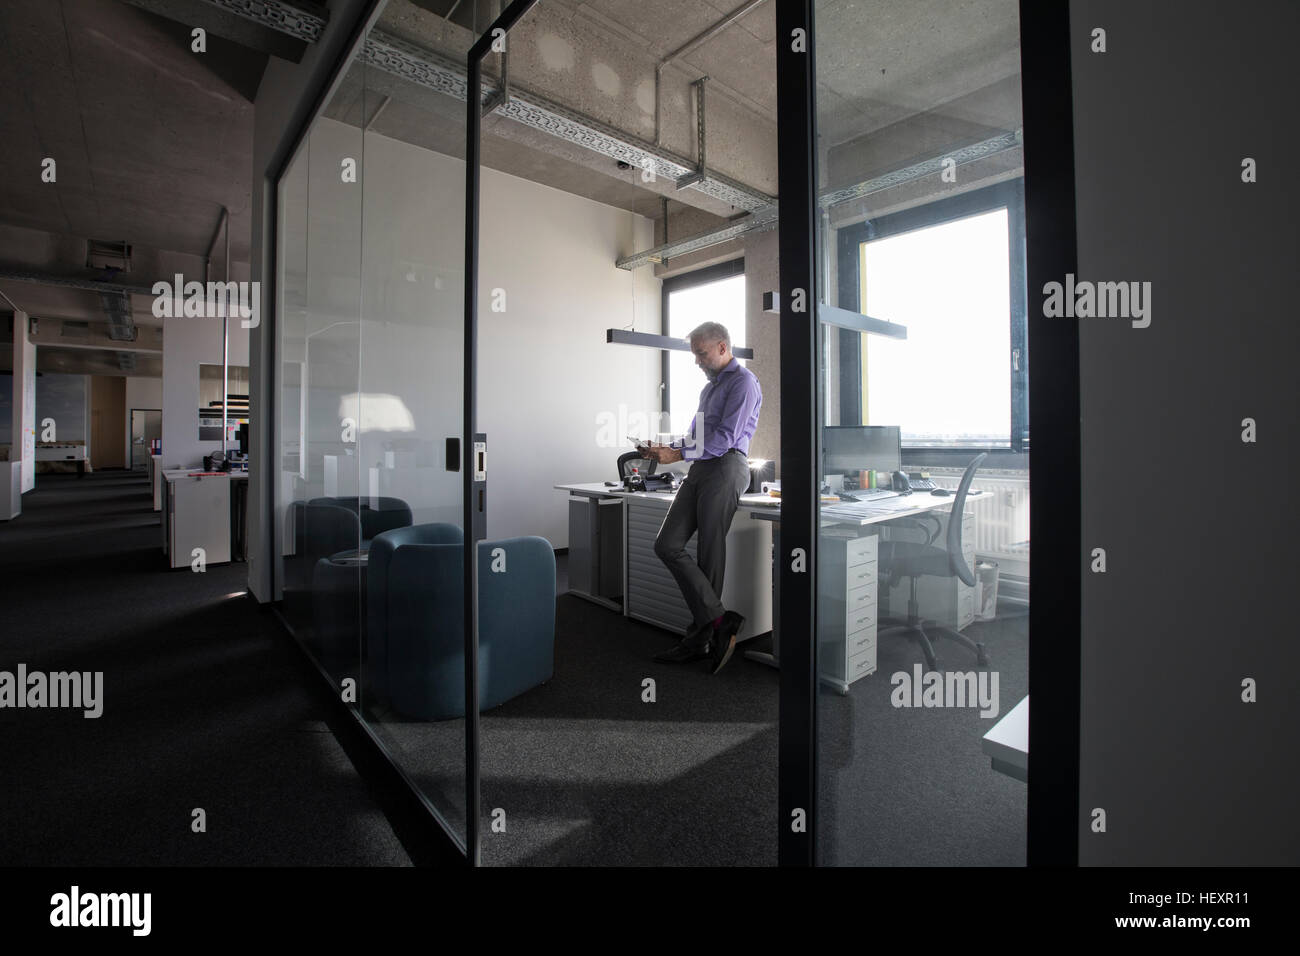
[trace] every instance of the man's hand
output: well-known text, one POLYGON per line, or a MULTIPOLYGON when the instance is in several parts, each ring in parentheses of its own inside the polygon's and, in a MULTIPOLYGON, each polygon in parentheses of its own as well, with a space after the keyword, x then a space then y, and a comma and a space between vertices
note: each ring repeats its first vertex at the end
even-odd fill
POLYGON ((649 460, 653 460, 660 464, 669 464, 682 461, 683 457, 680 450, 661 444, 651 443, 647 445, 640 445, 637 449, 641 456, 649 460))

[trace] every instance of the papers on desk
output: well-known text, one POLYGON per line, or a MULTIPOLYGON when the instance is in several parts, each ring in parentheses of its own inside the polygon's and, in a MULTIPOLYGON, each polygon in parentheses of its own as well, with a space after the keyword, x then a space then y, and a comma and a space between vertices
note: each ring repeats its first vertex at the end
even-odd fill
POLYGON ((822 507, 821 514, 825 516, 858 519, 915 510, 916 506, 907 502, 907 498, 892 498, 861 502, 843 502, 822 507))

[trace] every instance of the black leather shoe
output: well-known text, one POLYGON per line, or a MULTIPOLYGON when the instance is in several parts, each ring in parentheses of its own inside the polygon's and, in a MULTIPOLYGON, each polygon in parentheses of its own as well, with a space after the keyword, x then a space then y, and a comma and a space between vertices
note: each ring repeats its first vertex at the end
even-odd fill
POLYGON ((707 622, 687 634, 677 645, 655 656, 654 661, 665 663, 691 663, 711 655, 713 631, 711 622, 707 622))
POLYGON ((733 611, 725 611, 722 622, 714 632, 710 656, 713 664, 711 673, 716 674, 727 664, 734 652, 738 635, 746 619, 741 615, 733 611))
POLYGON ((703 645, 695 645, 682 641, 673 647, 655 656, 654 661, 664 663, 685 664, 700 660, 710 656, 711 645, 707 643, 703 645))

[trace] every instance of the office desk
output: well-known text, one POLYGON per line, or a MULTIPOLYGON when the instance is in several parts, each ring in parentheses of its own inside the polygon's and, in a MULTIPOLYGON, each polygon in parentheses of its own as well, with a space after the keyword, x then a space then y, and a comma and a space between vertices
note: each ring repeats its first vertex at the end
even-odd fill
MULTIPOLYGON (((878 533, 885 522, 937 511, 950 512, 955 497, 918 492, 909 495, 861 502, 824 502, 820 509, 819 567, 817 577, 819 678, 846 695, 851 683, 876 671, 876 638, 880 602, 878 596, 878 533)), ((958 630, 974 618, 974 590, 955 579, 936 579, 923 595, 917 590, 923 607, 936 610, 933 616, 958 630)), ((749 507, 752 517, 774 523, 774 553, 780 554, 780 501, 764 494, 742 495, 742 507, 749 507)), ((969 566, 974 568, 974 514, 963 513, 962 551, 969 566)), ((774 623, 771 652, 745 651, 746 658, 779 667, 779 630, 774 623)), ((969 491, 966 500, 976 500, 989 494, 969 491)), ((779 621, 779 588, 775 598, 774 621, 779 621)))
POLYGON ((992 768, 1027 783, 1029 712, 1029 699, 1027 695, 1008 713, 999 720, 983 737, 982 750, 990 757, 992 768))
MULTIPOLYGON (((608 487, 598 482, 561 484, 553 487, 569 493, 571 503, 575 498, 603 500, 621 503, 622 613, 684 636, 691 626, 691 615, 675 579, 654 552, 654 541, 674 496, 669 492, 627 492, 620 486, 608 487)), ((746 617, 742 641, 764 634, 772 629, 771 522, 753 517, 743 505, 735 514, 727 539, 727 560, 722 603, 746 617)), ((619 607, 603 596, 575 590, 578 595, 609 607, 619 607)), ((687 552, 696 557, 695 537, 687 545, 687 552)), ((608 556, 596 556, 587 560, 601 564, 608 556)))

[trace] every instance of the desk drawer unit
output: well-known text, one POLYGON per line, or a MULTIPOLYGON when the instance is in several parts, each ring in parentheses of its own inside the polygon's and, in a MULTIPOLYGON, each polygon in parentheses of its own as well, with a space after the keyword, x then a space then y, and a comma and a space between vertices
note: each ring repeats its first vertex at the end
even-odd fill
MULTIPOLYGON (((675 579, 654 551, 654 543, 667 512, 667 502, 647 501, 633 497, 626 499, 626 583, 624 594, 626 613, 630 616, 659 626, 683 635, 688 631, 692 617, 675 579)), ((697 558, 696 540, 693 535, 685 548, 693 559, 697 558)))
MULTIPOLYGON (((692 616, 675 579, 654 552, 654 543, 672 500, 665 496, 652 498, 631 496, 624 499, 626 558, 625 614, 683 636, 690 629, 692 616)), ((737 511, 728 534, 724 587, 720 598, 724 606, 743 615, 746 621, 739 637, 743 641, 771 631, 773 626, 772 523, 737 511)), ((692 559, 698 559, 696 535, 685 546, 692 559)))
POLYGON ((822 680, 847 693, 849 684, 876 671, 876 646, 878 607, 877 591, 878 559, 878 538, 871 534, 863 537, 843 538, 824 535, 819 542, 818 594, 819 608, 818 639, 819 673, 822 680))
MULTIPOLYGON (((917 592, 920 617, 960 631, 973 622, 975 610, 975 588, 964 584, 957 578, 920 577, 917 583, 917 592)), ((910 585, 905 580, 894 584, 888 593, 887 616, 900 619, 906 617, 910 585)), ((962 552, 968 566, 973 570, 975 566, 975 514, 967 511, 962 517, 962 552)), ((939 533, 934 544, 941 548, 945 546, 947 523, 950 515, 941 513, 934 516, 941 521, 939 533)), ((915 532, 900 535, 905 540, 916 540, 915 532)))

